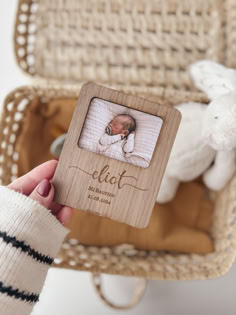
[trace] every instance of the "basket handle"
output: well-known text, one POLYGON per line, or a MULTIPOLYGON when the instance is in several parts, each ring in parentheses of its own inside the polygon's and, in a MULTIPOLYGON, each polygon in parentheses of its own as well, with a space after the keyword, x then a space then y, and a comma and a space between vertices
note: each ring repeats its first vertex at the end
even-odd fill
POLYGON ((92 281, 95 289, 97 293, 103 302, 104 303, 108 306, 114 309, 119 310, 126 310, 131 308, 138 304, 141 300, 145 292, 148 282, 148 280, 143 278, 136 278, 136 287, 131 300, 127 305, 118 305, 110 301, 109 300, 104 294, 102 288, 102 279, 101 274, 97 273, 92 273, 92 281))

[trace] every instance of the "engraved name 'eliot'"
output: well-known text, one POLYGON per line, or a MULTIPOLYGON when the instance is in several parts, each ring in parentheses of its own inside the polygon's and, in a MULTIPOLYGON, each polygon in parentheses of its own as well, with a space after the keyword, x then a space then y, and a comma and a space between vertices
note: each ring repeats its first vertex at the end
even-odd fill
POLYGON ((132 181, 136 183, 138 179, 136 177, 127 175, 127 171, 125 170, 121 173, 119 173, 116 175, 111 174, 110 170, 109 172, 110 167, 109 165, 105 165, 101 170, 95 170, 91 173, 84 170, 76 166, 69 166, 69 168, 75 168, 83 172, 92 177, 92 178, 100 183, 106 183, 112 185, 117 185, 118 189, 122 189, 125 186, 130 186, 134 188, 142 191, 146 191, 150 189, 146 188, 141 188, 132 183, 132 181))

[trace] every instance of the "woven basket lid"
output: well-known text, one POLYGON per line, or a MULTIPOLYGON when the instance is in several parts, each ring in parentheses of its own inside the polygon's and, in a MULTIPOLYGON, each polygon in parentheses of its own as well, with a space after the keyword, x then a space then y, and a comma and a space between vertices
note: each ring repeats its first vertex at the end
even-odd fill
POLYGON ((67 0, 19 0, 15 31, 15 51, 18 63, 23 70, 32 75, 48 79, 80 83, 91 81, 109 86, 141 89, 145 87, 151 92, 156 86, 185 90, 192 90, 193 86, 187 70, 188 65, 200 59, 211 59, 225 64, 229 66, 236 66, 235 54, 236 50, 236 43, 232 30, 236 27, 236 22, 233 18, 236 14, 236 7, 233 0, 159 0, 67 0))

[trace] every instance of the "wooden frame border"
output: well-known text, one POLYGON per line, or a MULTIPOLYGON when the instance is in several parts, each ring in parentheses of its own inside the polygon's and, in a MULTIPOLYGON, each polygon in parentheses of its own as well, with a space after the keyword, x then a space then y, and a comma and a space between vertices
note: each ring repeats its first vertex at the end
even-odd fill
POLYGON ((181 118, 180 112, 175 108, 158 104, 142 98, 127 94, 92 83, 88 83, 82 86, 78 102, 69 129, 66 139, 53 180, 55 191, 55 196, 54 200, 62 204, 81 209, 125 223, 138 228, 144 228, 147 226, 159 189, 181 118), (149 114, 158 116, 163 119, 163 123, 159 137, 154 150, 151 162, 148 168, 143 168, 117 160, 80 148, 77 144, 81 134, 91 100, 95 97, 134 109, 149 114))

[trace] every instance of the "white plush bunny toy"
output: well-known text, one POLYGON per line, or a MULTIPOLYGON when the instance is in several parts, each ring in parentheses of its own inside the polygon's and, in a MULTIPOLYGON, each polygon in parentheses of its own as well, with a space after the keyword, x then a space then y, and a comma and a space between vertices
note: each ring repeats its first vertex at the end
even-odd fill
POLYGON ((206 93, 208 97, 211 101, 208 105, 194 102, 184 103, 177 106, 182 115, 182 119, 169 160, 167 166, 157 199, 157 203, 164 203, 173 199, 177 190, 179 183, 193 180, 202 174, 204 183, 209 189, 217 191, 222 189, 231 178, 235 172, 236 168, 236 109, 236 70, 230 69, 211 61, 204 60, 196 63, 190 66, 190 73, 197 87, 206 93))

